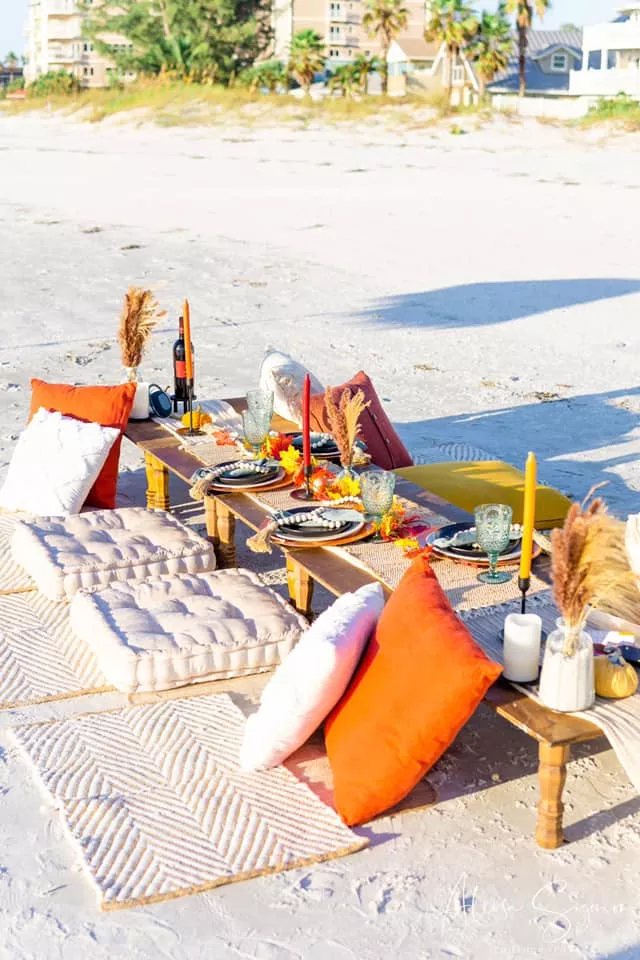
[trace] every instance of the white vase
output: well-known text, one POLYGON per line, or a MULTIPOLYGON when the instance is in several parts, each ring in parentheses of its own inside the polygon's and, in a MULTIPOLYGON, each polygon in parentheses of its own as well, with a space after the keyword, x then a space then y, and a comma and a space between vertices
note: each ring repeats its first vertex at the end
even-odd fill
POLYGON ((148 419, 150 410, 149 405, 149 383, 138 379, 138 367, 128 367, 124 369, 126 375, 123 382, 132 382, 136 383, 136 391, 129 419, 134 420, 148 419))
POLYGON ((561 712, 573 712, 589 709, 595 701, 594 658, 592 638, 587 632, 569 628, 561 618, 557 623, 556 628, 547 639, 540 679, 539 696, 544 705, 561 712))

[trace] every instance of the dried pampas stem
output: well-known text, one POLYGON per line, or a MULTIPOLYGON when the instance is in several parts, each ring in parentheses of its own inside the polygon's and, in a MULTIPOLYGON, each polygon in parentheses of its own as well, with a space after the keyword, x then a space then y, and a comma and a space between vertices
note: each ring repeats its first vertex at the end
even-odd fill
POLYGON ((325 403, 330 429, 338 447, 341 463, 344 468, 348 468, 352 465, 354 452, 354 445, 360 429, 359 420, 362 413, 370 405, 365 400, 363 390, 357 390, 353 396, 348 388, 343 389, 337 404, 334 398, 332 387, 327 387, 325 394, 325 403))
POLYGON ((571 505, 562 530, 554 530, 552 536, 552 574, 554 599, 567 627, 568 636, 565 654, 572 655, 575 651, 579 632, 583 629, 591 609, 595 608, 636 623, 640 618, 640 589, 631 569, 625 546, 625 524, 608 515, 603 501, 597 498, 588 503, 571 505))
POLYGON ((151 291, 132 287, 125 294, 120 320, 118 335, 123 365, 128 368, 134 368, 139 366, 148 339, 157 323, 166 315, 166 311, 161 310, 151 291))

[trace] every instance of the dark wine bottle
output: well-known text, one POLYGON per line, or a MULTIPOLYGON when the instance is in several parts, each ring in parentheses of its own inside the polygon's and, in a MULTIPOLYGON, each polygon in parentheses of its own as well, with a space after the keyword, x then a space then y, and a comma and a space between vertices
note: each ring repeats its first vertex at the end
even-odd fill
MULTIPOLYGON (((185 344, 184 335, 184 321, 182 315, 179 319, 179 335, 173 346, 174 391, 175 402, 185 402, 188 398, 188 393, 186 375, 185 344)), ((192 345, 192 357, 193 355, 193 343, 192 345)))
POLYGON ((186 374, 185 352, 184 329, 184 325, 183 316, 179 317, 179 332, 178 337, 173 346, 174 393, 175 402, 182 402, 187 399, 186 374))

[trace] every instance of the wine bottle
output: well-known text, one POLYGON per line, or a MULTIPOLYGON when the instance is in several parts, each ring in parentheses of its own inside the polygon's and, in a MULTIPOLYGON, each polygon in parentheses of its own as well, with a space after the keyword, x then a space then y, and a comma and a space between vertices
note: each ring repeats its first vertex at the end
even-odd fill
POLYGON ((174 393, 174 402, 176 410, 178 402, 184 402, 187 398, 186 370, 185 355, 184 326, 183 316, 179 317, 179 335, 173 346, 174 393))
MULTIPOLYGON (((182 316, 179 319, 179 335, 173 346, 174 390, 174 409, 177 409, 178 402, 185 403, 188 399, 188 389, 186 375, 186 365, 184 331, 184 320, 182 316)), ((193 344, 192 342, 191 347, 194 371, 195 371, 195 360, 193 344)))

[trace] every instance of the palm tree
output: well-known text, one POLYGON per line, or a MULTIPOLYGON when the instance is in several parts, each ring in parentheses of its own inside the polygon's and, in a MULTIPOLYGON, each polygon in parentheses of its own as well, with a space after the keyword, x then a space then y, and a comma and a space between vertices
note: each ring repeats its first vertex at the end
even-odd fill
POLYGON ((355 63, 353 64, 347 64, 337 67, 329 79, 328 86, 331 91, 339 91, 343 97, 347 97, 352 98, 355 90, 359 83, 359 77, 355 70, 355 63))
POLYGON ((459 55, 468 45, 477 32, 479 26, 471 8, 464 0, 432 0, 429 13, 430 18, 425 31, 425 37, 428 41, 444 43, 447 49, 448 67, 447 102, 451 104, 453 84, 453 70, 455 61, 459 55))
POLYGON ((315 30, 307 29, 294 34, 291 42, 288 66, 288 71, 297 81, 303 89, 305 96, 308 96, 315 74, 323 70, 326 58, 323 40, 315 30))
POLYGON ((253 93, 265 87, 269 94, 275 94, 282 88, 286 89, 288 84, 288 76, 284 64, 276 59, 258 63, 242 72, 238 79, 241 84, 247 85, 253 93))
POLYGON ((373 37, 377 36, 381 46, 381 68, 382 91, 383 95, 387 94, 388 84, 388 64, 387 59, 389 48, 398 34, 408 26, 409 12, 402 4, 402 0, 369 0, 362 21, 363 28, 373 37))
POLYGON ((480 86, 480 96, 482 100, 485 95, 486 85, 492 81, 497 73, 505 70, 508 64, 513 44, 510 24, 507 18, 504 2, 499 4, 498 8, 495 14, 483 11, 479 24, 478 30, 471 43, 470 47, 471 57, 475 64, 480 86))
POLYGON ((367 94, 369 76, 381 68, 381 61, 377 56, 369 57, 364 54, 359 54, 353 62, 352 66, 355 77, 361 89, 362 93, 367 94))
POLYGON ((528 32, 531 28, 535 11, 542 20, 545 13, 551 6, 550 0, 506 0, 506 12, 515 14, 518 37, 519 63, 519 71, 520 81, 519 92, 520 96, 524 96, 526 91, 526 52, 528 44, 528 32))

